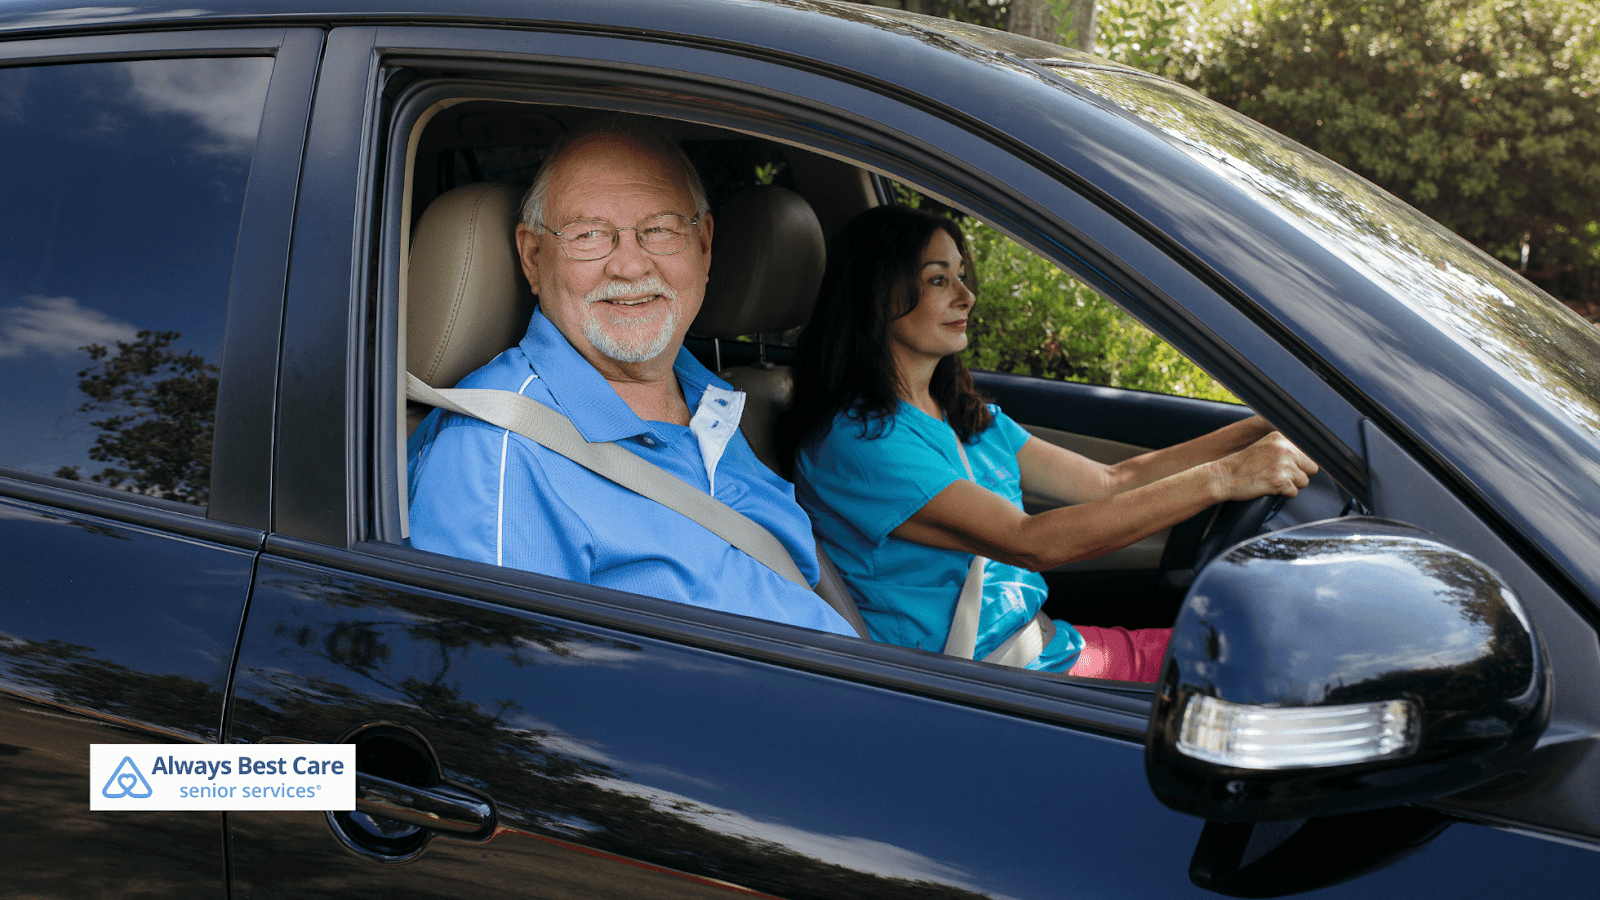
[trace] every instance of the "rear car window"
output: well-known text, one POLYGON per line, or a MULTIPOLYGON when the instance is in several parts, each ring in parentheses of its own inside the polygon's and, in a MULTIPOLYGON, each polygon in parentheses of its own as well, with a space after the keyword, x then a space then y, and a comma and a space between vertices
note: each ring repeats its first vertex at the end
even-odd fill
POLYGON ((9 173, 0 186, 0 374, 9 394, 0 409, 0 466, 197 505, 209 501, 212 439, 229 285, 244 196, 272 64, 269 58, 199 58, 99 62, 0 69, 0 146, 9 173))

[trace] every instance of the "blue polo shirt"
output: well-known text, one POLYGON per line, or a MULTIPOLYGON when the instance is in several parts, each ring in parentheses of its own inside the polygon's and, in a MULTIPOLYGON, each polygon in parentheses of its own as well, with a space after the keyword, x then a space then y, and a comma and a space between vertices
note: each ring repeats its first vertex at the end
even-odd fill
MULTIPOLYGON (((416 430, 408 443, 411 543, 418 548, 768 620, 853 636, 854 630, 816 594, 794 584, 683 515, 632 492, 519 435, 470 417, 435 409, 416 430)), ((737 428, 744 398, 681 349, 673 367, 693 415, 690 427, 641 419, 539 310, 522 341, 461 381, 458 387, 501 389, 520 393, 565 414, 589 442, 612 441, 718 499, 769 529, 790 552, 804 577, 814 584, 819 574, 810 522, 794 499, 792 487, 760 463, 737 428)))
MULTIPOLYGON (((951 619, 973 555, 906 541, 890 534, 935 496, 967 474, 957 447, 957 436, 948 424, 900 401, 896 414, 882 423, 867 425, 853 413, 839 413, 824 439, 801 450, 796 459, 797 498, 810 514, 829 556, 844 575, 874 640, 941 653, 949 634, 951 619)), ((975 655, 979 660, 1034 617, 1047 599, 1048 587, 1040 574, 992 560, 986 564, 975 655)), ((993 423, 965 446, 977 483, 1022 508, 1021 477, 1017 454, 1031 435, 992 404, 993 423)), ((1073 627, 1057 620, 1055 637, 1028 669, 1065 672, 1077 660, 1083 639, 1073 627)))

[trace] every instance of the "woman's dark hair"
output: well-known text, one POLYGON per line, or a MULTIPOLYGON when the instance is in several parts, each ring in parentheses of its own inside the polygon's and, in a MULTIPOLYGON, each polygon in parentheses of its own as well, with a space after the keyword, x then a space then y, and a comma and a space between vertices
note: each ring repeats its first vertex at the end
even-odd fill
MULTIPOLYGON (((826 437, 838 412, 854 412, 870 437, 880 436, 896 409, 899 385, 888 343, 889 323, 913 310, 918 302, 922 255, 933 237, 940 229, 952 237, 966 265, 968 287, 974 287, 974 272, 962 233, 952 220, 901 205, 875 207, 856 216, 832 240, 818 299, 793 359, 794 398, 777 431, 779 457, 788 463, 800 447, 826 437)), ((992 416, 959 355, 953 354, 938 361, 930 385, 930 393, 964 443, 991 425, 992 416)))

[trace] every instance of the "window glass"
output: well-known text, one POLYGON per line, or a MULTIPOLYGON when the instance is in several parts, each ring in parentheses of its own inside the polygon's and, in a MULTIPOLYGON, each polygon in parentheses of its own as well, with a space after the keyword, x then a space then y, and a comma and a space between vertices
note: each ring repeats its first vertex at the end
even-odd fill
POLYGON ((150 60, 0 69, 0 149, 8 172, 0 188, 0 376, 8 391, 0 410, 0 466, 92 482, 166 499, 204 505, 209 494, 211 442, 229 284, 245 189, 272 66, 268 58, 150 60))

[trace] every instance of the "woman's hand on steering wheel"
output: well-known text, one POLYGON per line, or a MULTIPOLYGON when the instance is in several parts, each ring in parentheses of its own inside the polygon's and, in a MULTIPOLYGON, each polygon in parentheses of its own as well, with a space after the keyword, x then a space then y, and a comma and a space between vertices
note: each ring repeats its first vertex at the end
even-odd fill
POLYGON ((1268 495, 1279 495, 1290 499, 1309 484, 1311 476, 1318 472, 1318 466, 1279 432, 1271 432, 1245 448, 1216 461, 1219 494, 1222 501, 1248 501, 1268 495))
POLYGON ((1197 572, 1223 551, 1259 533, 1266 522, 1291 498, 1307 485, 1319 467, 1279 432, 1272 432, 1245 448, 1218 461, 1226 500, 1219 506, 1210 526, 1200 539, 1195 551, 1193 571, 1197 572))

